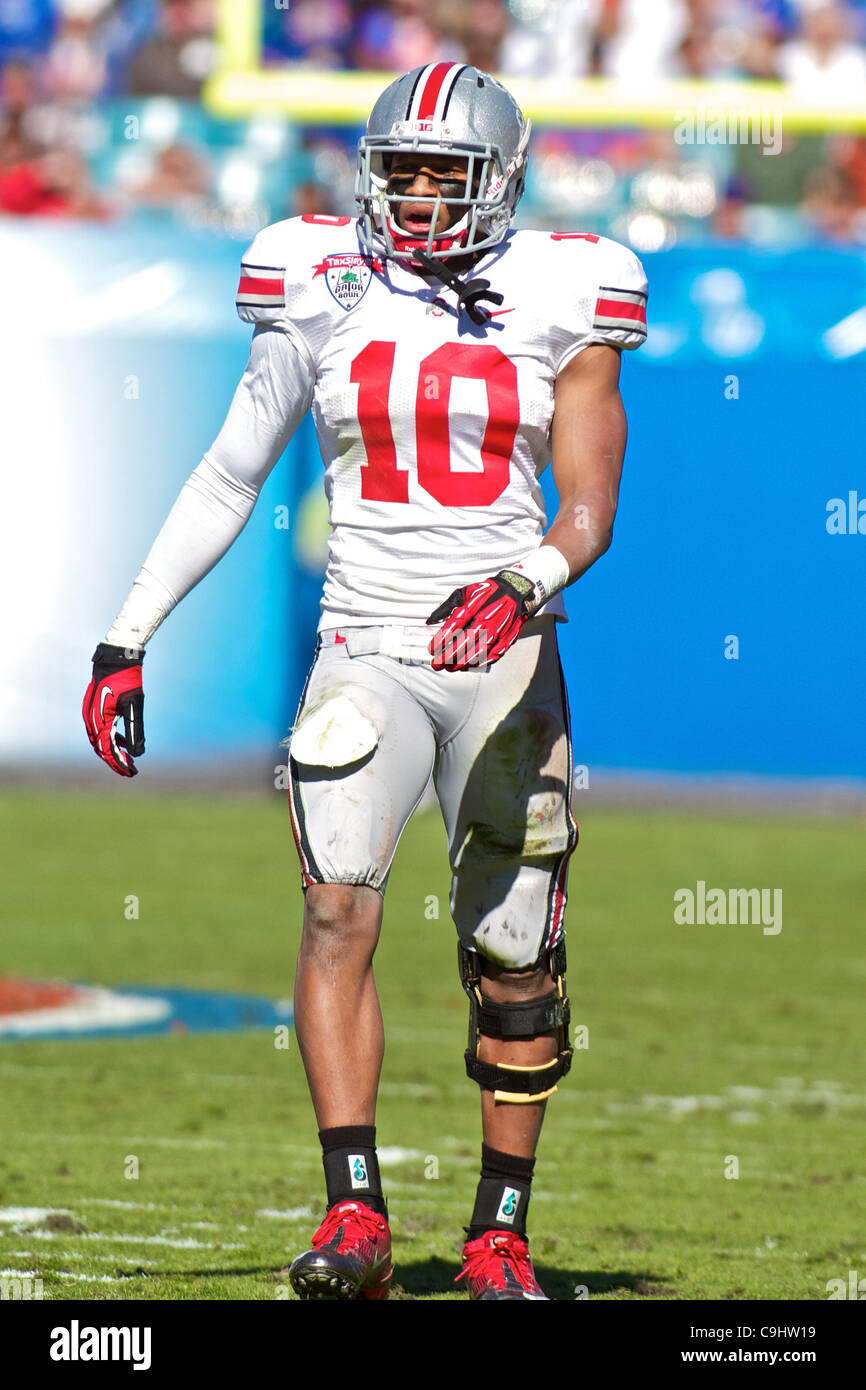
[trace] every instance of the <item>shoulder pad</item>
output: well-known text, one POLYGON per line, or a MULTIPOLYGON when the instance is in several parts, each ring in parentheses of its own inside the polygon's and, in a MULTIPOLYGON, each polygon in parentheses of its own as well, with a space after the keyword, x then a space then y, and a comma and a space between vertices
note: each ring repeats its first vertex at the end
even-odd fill
POLYGON ((548 234, 553 246, 548 262, 554 284, 560 285, 560 301, 554 312, 554 340, 559 351, 555 368, 558 373, 578 352, 591 345, 605 344, 621 349, 635 349, 646 340, 647 279, 641 263, 630 249, 606 237, 591 233, 555 233, 548 234))
POLYGON ((242 256, 236 306, 240 318, 247 322, 276 322, 285 310, 285 279, 286 269, 285 240, 282 229, 287 225, 283 222, 270 225, 259 232, 242 256))
POLYGON ((595 307, 593 325, 595 341, 609 342, 628 348, 639 347, 646 337, 646 310, 648 291, 647 279, 641 262, 631 250, 612 240, 601 238, 598 244, 599 257, 598 296, 595 307))
POLYGON ((349 228, 354 242, 354 218, 310 215, 287 219, 270 225, 259 232, 242 256, 239 288, 236 300, 238 314, 245 322, 278 322, 289 314, 308 285, 318 260, 322 258, 322 243, 327 242, 326 251, 331 249, 335 236, 345 238, 349 228))

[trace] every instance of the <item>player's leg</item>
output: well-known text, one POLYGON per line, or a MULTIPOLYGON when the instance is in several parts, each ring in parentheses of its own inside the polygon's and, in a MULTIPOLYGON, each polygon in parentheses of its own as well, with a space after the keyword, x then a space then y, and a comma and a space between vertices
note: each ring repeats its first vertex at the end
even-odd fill
POLYGON ((383 894, 398 840, 428 781, 434 757, 434 736, 427 716, 406 689, 392 660, 377 656, 350 656, 346 644, 324 646, 319 652, 301 702, 290 747, 290 805, 305 894, 304 920, 295 987, 295 1025, 320 1129, 372 1123, 384 1039, 372 965, 382 919, 383 894))
MULTIPOLYGON (((520 1156, 528 1160, 533 1158, 545 1113, 546 1099, 519 1103, 497 1101, 493 1090, 481 1089, 481 1102, 484 1142, 491 1148, 520 1156)), ((482 957, 479 962, 481 976, 480 989, 485 1002, 504 1004, 521 1004, 555 995, 556 989, 547 963, 526 970, 510 971, 482 957)), ((497 1066, 536 1068, 555 1062, 558 1054, 558 1033, 554 1028, 532 1036, 495 1039, 482 1032, 478 1039, 477 1055, 480 1061, 497 1066)))
POLYGON ((290 760, 290 802, 305 891, 304 923, 295 986, 295 1026, 319 1128, 329 1212, 313 1239, 313 1247, 295 1260, 289 1275, 301 1298, 384 1298, 391 1280, 390 1239, 376 1156, 375 1103, 383 1050, 383 1030, 372 965, 381 924, 383 895, 397 842, 426 785, 435 753, 430 723, 388 668, 389 662, 377 657, 353 658, 339 645, 320 650, 306 688, 293 735, 290 760))
MULTIPOLYGON (((490 1037, 482 1030, 491 1025, 480 1021, 474 1058, 500 1079, 475 1075, 480 1084, 483 1136, 480 1177, 464 1250, 464 1272, 474 1299, 541 1299, 545 1296, 536 1279, 528 1250, 527 1217, 535 1164, 535 1151, 546 1109, 548 1090, 537 1099, 519 1092, 529 1081, 544 1076, 550 1067, 554 1074, 545 1078, 553 1091, 561 1069, 569 1065, 567 1011, 559 1015, 556 1027, 545 1028, 547 1010, 557 1004, 559 994, 548 964, 526 971, 510 972, 481 957, 479 969, 482 1015, 497 1004, 504 1010, 500 1018, 509 1019, 509 1009, 542 1011, 534 1021, 525 1017, 519 1025, 520 1037, 490 1037), (515 1093, 492 1089, 504 1082, 515 1085, 515 1093)), ((492 1030, 496 1030, 500 1020, 494 1020, 492 1030)))
POLYGON ((473 1298, 543 1298, 527 1255, 526 1222, 536 1147, 548 1097, 569 1065, 562 929, 567 861, 578 836, 569 808, 571 769, 567 706, 552 621, 533 624, 501 660, 479 676, 479 688, 470 719, 441 751, 435 779, 448 830, 453 873, 451 906, 461 941, 461 972, 472 1010, 467 1069, 482 1088, 482 1172, 470 1227, 465 1269, 473 1298))
POLYGON ((373 974, 373 958, 382 921, 383 898, 378 891, 365 885, 311 884, 305 891, 304 921, 294 989, 295 1029, 320 1130, 343 1125, 374 1125, 376 1096, 384 1048, 383 1024, 373 974))

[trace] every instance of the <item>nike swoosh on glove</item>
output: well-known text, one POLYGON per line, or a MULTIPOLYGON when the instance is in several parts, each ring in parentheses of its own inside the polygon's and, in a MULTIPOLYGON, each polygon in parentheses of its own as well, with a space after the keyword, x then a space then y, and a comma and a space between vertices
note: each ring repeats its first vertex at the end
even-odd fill
POLYGON ((528 604, 534 593, 534 584, 519 572, 504 569, 494 577, 456 589, 427 619, 428 625, 447 619, 429 645, 434 670, 458 671, 481 665, 491 665, 510 648, 530 614, 528 604))
POLYGON ((142 675, 143 650, 123 648, 100 643, 93 656, 93 675, 83 700, 82 713, 89 740, 96 754, 121 776, 131 777, 138 774, 132 758, 140 756, 145 752, 142 675), (123 735, 117 731, 122 718, 124 727, 123 735))

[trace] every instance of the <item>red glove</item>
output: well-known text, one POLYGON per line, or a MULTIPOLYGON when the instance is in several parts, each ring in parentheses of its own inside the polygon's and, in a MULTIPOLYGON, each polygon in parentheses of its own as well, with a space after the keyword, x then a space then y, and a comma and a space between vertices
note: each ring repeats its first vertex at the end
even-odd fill
POLYGON ((427 619, 428 625, 449 618, 430 643, 433 669, 458 671, 481 665, 491 665, 505 653, 517 638, 524 623, 530 615, 527 605, 534 593, 534 584, 520 573, 504 569, 494 577, 456 589, 427 619))
POLYGON ((142 663, 145 651, 100 644, 93 655, 93 676, 85 694, 82 712, 89 740, 96 754, 121 776, 132 777, 138 773, 130 755, 139 756, 145 752, 143 717, 142 663), (124 735, 116 731, 122 717, 124 724, 124 735))

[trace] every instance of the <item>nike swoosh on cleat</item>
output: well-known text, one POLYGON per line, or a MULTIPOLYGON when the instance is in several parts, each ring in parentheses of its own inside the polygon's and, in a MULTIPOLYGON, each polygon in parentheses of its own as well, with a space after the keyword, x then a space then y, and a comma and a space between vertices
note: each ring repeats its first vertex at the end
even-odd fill
POLYGON ((318 1247, 321 1250, 330 1250, 337 1252, 341 1243, 343 1242, 345 1231, 345 1227, 341 1224, 337 1229, 333 1238, 328 1244, 318 1247))
POLYGON ((525 1291, 522 1284, 517 1279, 509 1265, 503 1261, 502 1266, 505 1287, 523 1294, 525 1291))

